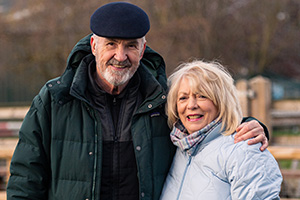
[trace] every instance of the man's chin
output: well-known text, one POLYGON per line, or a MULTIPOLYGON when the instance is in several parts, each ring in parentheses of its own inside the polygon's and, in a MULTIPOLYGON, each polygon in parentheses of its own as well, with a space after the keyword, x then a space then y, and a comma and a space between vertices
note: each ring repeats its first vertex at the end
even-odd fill
POLYGON ((115 86, 120 86, 128 82, 132 77, 134 73, 130 73, 128 70, 125 74, 124 72, 122 73, 118 73, 118 71, 113 71, 115 72, 109 71, 111 72, 107 71, 105 72, 107 73, 104 73, 103 77, 111 84, 115 86))
POLYGON ((113 79, 107 79, 108 82, 114 86, 120 86, 124 84, 128 81, 128 78, 124 79, 121 78, 119 79, 116 78, 116 79, 111 80, 113 79))

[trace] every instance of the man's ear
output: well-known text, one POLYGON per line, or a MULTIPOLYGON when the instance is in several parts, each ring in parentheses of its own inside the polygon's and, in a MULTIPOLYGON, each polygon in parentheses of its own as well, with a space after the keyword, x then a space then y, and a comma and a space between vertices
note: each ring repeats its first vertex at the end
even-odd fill
POLYGON ((95 52, 96 44, 94 36, 91 36, 90 41, 91 50, 93 54, 94 56, 95 54, 95 52))
POLYGON ((144 54, 144 52, 146 48, 146 41, 143 46, 143 49, 140 55, 140 58, 141 60, 144 54))

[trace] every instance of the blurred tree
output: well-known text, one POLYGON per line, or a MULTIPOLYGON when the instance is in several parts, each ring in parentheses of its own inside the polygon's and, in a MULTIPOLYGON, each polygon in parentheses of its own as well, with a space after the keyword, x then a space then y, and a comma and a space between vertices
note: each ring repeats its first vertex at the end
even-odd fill
MULTIPOLYGON (((167 66, 167 73, 170 74, 176 66, 182 62, 196 58, 210 60, 214 59, 221 62, 228 67, 235 77, 248 76, 270 70, 274 72, 300 79, 300 43, 299 39, 300 19, 300 0, 274 0, 270 1, 252 0, 149 0, 145 1, 131 0, 131 2, 141 7, 149 14, 151 26, 147 39, 149 46, 160 53, 165 59, 167 66)), ((90 33, 89 24, 90 15, 100 6, 111 1, 105 0, 92 0, 88 1, 80 0, 58 0, 46 1, 34 0, 20 1, 16 0, 9 12, 0 14, 0 42, 1 46, 0 55, 0 66, 1 90, 9 81, 14 81, 23 92, 31 91, 29 100, 36 94, 43 83, 49 79, 58 76, 64 71, 68 54, 79 39, 90 33)), ((5 86, 6 90, 11 93, 15 90, 5 86)), ((0 97, 0 103, 4 99, 0 97)))

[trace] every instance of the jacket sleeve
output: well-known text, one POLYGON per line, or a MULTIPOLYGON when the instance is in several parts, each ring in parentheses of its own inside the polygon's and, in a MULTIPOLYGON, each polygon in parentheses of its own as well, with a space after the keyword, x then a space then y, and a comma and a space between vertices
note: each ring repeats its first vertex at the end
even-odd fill
POLYGON ((49 164, 48 159, 49 157, 46 152, 47 145, 44 141, 49 141, 49 138, 44 138, 50 130, 50 125, 48 122, 49 116, 46 111, 45 106, 41 100, 40 96, 36 96, 21 126, 19 134, 19 140, 12 159, 10 168, 11 176, 10 176, 7 188, 7 200, 20 199, 28 199, 32 200, 39 199, 47 200, 47 192, 49 176, 49 164))
POLYGON ((226 171, 229 183, 231 184, 231 195, 233 200, 244 199, 279 199, 279 195, 281 187, 282 180, 282 176, 278 164, 274 158, 268 150, 262 152, 258 149, 259 144, 253 145, 247 145, 247 141, 245 141, 235 145, 235 147, 232 152, 227 152, 229 156, 226 162, 226 171))

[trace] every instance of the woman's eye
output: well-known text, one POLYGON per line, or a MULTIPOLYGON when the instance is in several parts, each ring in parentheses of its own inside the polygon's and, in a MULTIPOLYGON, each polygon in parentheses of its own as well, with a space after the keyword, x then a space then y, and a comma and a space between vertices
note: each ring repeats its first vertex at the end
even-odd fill
POLYGON ((206 98, 208 98, 206 96, 202 95, 197 95, 197 98, 201 99, 206 98))
POLYGON ((187 98, 185 97, 179 97, 179 101, 184 100, 187 98))

